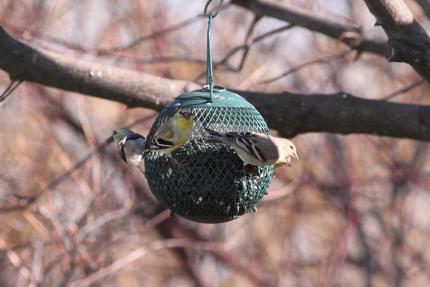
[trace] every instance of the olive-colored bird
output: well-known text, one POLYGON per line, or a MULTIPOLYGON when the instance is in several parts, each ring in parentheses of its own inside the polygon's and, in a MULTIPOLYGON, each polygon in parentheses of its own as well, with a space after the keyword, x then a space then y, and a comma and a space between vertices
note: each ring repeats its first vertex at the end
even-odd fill
POLYGON ((178 162, 170 156, 172 153, 182 147, 188 140, 191 135, 193 127, 193 115, 190 111, 179 110, 172 117, 159 127, 152 139, 146 144, 146 148, 145 152, 151 151, 155 151, 166 155, 178 164, 178 162))

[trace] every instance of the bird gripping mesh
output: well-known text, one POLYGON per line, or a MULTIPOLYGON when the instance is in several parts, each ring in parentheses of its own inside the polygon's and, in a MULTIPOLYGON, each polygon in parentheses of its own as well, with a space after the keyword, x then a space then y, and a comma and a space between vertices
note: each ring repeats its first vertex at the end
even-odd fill
POLYGON ((232 131, 248 131, 268 134, 269 130, 266 123, 258 111, 242 97, 223 88, 214 86, 212 103, 209 90, 204 89, 183 94, 160 112, 148 136, 149 142, 159 127, 177 111, 181 109, 192 110, 194 122, 192 135, 186 144, 181 148, 173 153, 173 157, 184 163, 179 165, 164 155, 154 152, 148 153, 145 157, 145 173, 152 192, 160 202, 174 213, 198 222, 217 223, 232 220, 250 211, 256 210, 255 206, 266 193, 272 178, 273 166, 259 166, 247 173, 243 174, 243 164, 235 151, 223 144, 205 142, 206 134, 205 127, 221 132, 232 131))

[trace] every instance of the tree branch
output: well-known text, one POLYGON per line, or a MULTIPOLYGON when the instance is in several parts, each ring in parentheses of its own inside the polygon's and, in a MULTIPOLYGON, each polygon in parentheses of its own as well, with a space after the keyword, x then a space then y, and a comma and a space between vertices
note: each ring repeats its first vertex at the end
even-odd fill
POLYGON ((428 19, 430 19, 430 4, 429 0, 416 0, 417 3, 421 8, 428 19))
POLYGON ((198 88, 196 84, 183 81, 171 80, 129 70, 106 66, 101 64, 83 61, 48 51, 30 47, 16 40, 0 26, 0 68, 9 74, 12 80, 20 80, 33 82, 60 89, 75 92, 123 103, 130 107, 141 106, 159 110, 163 107, 172 99, 173 95, 177 95, 185 90, 198 88))
POLYGON ((282 5, 262 0, 232 0, 231 3, 242 7, 254 12, 254 13, 275 18, 287 22, 291 25, 298 26, 314 31, 318 32, 330 37, 341 41, 350 47, 356 49, 360 52, 369 52, 380 55, 385 55, 388 47, 384 41, 367 38, 357 26, 342 24, 311 13, 311 12, 290 5, 282 4, 282 5))
MULTIPOLYGON (((270 127, 279 131, 281 135, 290 137, 301 133, 312 132, 327 132, 343 134, 362 133, 430 141, 430 106, 425 106, 408 104, 390 103, 385 101, 361 99, 344 93, 340 93, 328 95, 319 94, 307 95, 290 93, 286 92, 275 94, 241 91, 235 91, 250 101, 260 111, 270 127)), ((63 55, 36 49, 16 40, 8 34, 0 27, 0 68, 9 74, 12 79, 33 82, 65 90, 123 103, 131 107, 145 107, 160 110, 176 96, 183 91, 198 88, 196 84, 184 81, 172 80, 134 71, 83 61, 63 55)))
POLYGON ((390 51, 388 55, 388 59, 393 62, 404 62, 410 64, 426 81, 430 83, 430 39, 421 25, 416 22, 412 13, 407 6, 402 0, 365 0, 368 7, 371 12, 377 19, 379 24, 383 27, 389 38, 390 51))

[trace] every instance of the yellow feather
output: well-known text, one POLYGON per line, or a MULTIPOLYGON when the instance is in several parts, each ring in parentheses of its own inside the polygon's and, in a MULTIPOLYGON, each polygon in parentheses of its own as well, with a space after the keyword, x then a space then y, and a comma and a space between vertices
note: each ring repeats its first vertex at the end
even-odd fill
POLYGON ((171 147, 165 150, 164 153, 169 156, 172 152, 178 149, 184 145, 187 142, 193 127, 193 122, 192 118, 187 119, 183 117, 180 113, 176 113, 173 119, 175 132, 179 136, 175 142, 175 144, 171 147))
POLYGON ((186 119, 182 117, 176 120, 177 127, 181 130, 189 130, 191 129, 193 125, 193 121, 190 119, 186 119))

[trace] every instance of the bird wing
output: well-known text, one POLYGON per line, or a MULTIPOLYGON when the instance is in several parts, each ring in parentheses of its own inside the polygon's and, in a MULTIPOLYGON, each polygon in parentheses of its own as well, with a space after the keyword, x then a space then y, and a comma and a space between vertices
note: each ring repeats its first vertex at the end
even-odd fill
POLYGON ((254 140, 257 146, 264 156, 265 160, 265 162, 269 162, 274 163, 280 158, 280 154, 279 149, 272 136, 267 135, 263 134, 255 134, 254 140))
POLYGON ((127 140, 138 140, 142 139, 145 140, 145 136, 144 138, 143 136, 139 134, 134 133, 132 134, 128 136, 127 135, 127 140))
POLYGON ((234 142, 235 146, 255 157, 262 162, 266 162, 267 160, 266 156, 265 155, 262 151, 258 144, 259 134, 255 133, 247 132, 239 132, 241 133, 233 132, 227 132, 226 135, 230 140, 234 140, 234 142))
POLYGON ((126 162, 127 162, 126 155, 125 157, 124 145, 126 144, 119 144, 119 152, 122 159, 126 162))
POLYGON ((133 133, 129 133, 128 135, 124 137, 124 139, 119 142, 119 152, 122 159, 126 162, 128 162, 127 159, 128 154, 130 150, 131 150, 136 153, 143 154, 143 153, 145 149, 145 137, 144 137, 139 134, 133 133), (125 149, 127 144, 127 152, 125 149))
POLYGON ((170 126, 170 121, 167 121, 159 128, 153 137, 149 145, 148 149, 153 150, 162 150, 167 149, 173 146, 174 145, 174 141, 175 135, 173 130, 170 126))

